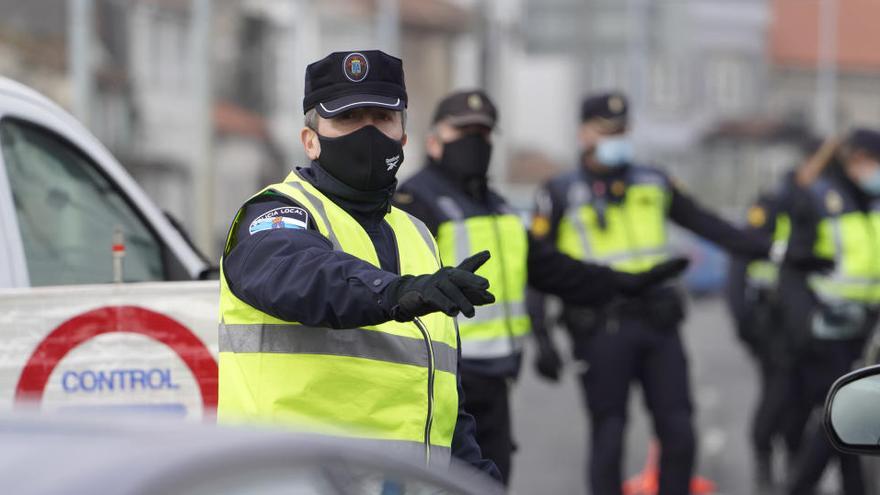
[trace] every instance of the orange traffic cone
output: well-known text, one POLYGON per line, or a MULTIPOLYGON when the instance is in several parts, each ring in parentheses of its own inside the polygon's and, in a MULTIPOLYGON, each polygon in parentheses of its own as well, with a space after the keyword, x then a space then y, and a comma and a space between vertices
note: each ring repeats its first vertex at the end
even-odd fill
MULTIPOLYGON (((656 441, 652 441, 649 447, 648 456, 644 470, 637 475, 624 482, 623 489, 624 495, 657 495, 659 490, 659 470, 658 466, 659 452, 659 448, 656 441)), ((716 492, 716 486, 714 482, 705 478, 698 476, 694 476, 691 481, 690 490, 691 495, 710 495, 716 492)))

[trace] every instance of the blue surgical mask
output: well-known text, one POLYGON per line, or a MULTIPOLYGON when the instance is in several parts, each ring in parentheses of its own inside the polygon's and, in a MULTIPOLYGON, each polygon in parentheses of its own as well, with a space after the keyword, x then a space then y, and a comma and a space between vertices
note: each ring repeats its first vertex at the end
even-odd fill
POLYGON ((594 157, 598 162, 607 167, 619 167, 631 163, 633 156, 633 149, 630 140, 625 136, 613 136, 602 139, 596 146, 594 157))
POLYGON ((880 163, 871 174, 858 180, 858 184, 864 192, 872 196, 880 196, 880 163))

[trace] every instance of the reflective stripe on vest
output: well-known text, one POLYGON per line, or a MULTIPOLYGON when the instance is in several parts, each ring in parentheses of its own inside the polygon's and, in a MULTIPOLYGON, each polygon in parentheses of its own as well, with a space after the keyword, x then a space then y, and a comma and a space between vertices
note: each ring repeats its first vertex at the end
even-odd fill
MULTIPOLYGON (((430 366, 430 360, 423 340, 366 329, 333 329, 293 324, 220 324, 219 347, 220 352, 251 353, 305 354, 345 356, 425 367, 430 366)), ((445 343, 435 342, 433 346, 434 356, 434 365, 437 370, 455 374, 457 361, 457 351, 445 343)))
POLYGON ((827 216, 819 222, 814 252, 818 256, 834 259, 835 265, 834 270, 828 275, 810 275, 809 282, 811 287, 819 298, 827 303, 850 301, 872 304, 880 303, 880 210, 867 213, 859 211, 853 211, 834 216, 827 216))
POLYGON ((485 359, 502 358, 522 351, 522 336, 531 331, 530 321, 525 306, 528 246, 526 228, 516 214, 500 214, 465 217, 458 204, 450 197, 442 196, 437 199, 437 205, 449 220, 440 224, 437 233, 437 241, 442 262, 447 266, 455 266, 474 253, 488 249, 492 257, 476 272, 490 281, 490 289, 496 299, 493 304, 476 307, 474 318, 459 317, 458 322, 461 339, 462 357, 470 359, 485 359))
MULTIPOLYGON (((267 421, 329 434, 376 441, 395 451, 423 455, 429 464, 447 462, 458 411, 457 378, 457 333, 454 320, 439 312, 405 323, 390 321, 376 326, 350 329, 321 328, 280 320, 246 304, 230 291, 225 275, 221 273, 220 371, 218 417, 222 422, 267 421)), ((268 193, 286 196, 310 212, 319 232, 330 240, 334 248, 379 266, 378 256, 368 235, 353 218, 295 173, 288 176, 285 183, 270 186, 257 195, 268 193)), ((432 236, 423 223, 395 208, 384 218, 395 235, 400 273, 414 275, 436 272, 440 265, 432 236)))
POLYGON ((618 204, 607 202, 603 212, 598 212, 591 201, 591 195, 586 182, 576 181, 569 186, 567 202, 568 207, 560 223, 557 244, 560 251, 574 258, 609 265, 615 269, 635 273, 646 271, 669 258, 666 227, 666 213, 668 201, 668 193, 662 184, 651 182, 644 183, 634 182, 628 186, 623 200, 618 204), (604 226, 599 216, 604 215, 604 226))

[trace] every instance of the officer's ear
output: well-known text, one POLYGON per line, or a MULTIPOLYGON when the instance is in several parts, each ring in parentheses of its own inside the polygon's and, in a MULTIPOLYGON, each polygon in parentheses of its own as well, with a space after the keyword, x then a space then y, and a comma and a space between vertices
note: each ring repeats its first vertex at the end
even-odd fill
POLYGON ((301 130, 301 140, 306 156, 311 160, 315 160, 319 157, 321 149, 317 132, 309 127, 303 127, 301 130))
POLYGON ((578 131, 578 138, 581 150, 590 151, 594 148, 601 137, 601 134, 593 121, 588 121, 581 124, 578 131))
POLYGON ((436 129, 432 129, 427 136, 426 141, 426 147, 425 147, 427 155, 433 160, 438 161, 442 158, 443 145, 437 133, 436 129))

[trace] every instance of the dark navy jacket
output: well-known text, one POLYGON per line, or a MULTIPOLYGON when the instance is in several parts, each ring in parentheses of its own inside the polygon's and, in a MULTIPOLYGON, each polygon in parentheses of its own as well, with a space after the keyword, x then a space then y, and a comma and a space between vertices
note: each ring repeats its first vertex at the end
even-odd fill
MULTIPOLYGON (((441 223, 447 220, 440 212, 438 198, 451 198, 461 211, 464 218, 514 213, 505 200, 488 186, 484 179, 475 181, 461 179, 436 164, 430 163, 401 186, 394 198, 395 205, 422 220, 435 236, 441 223)), ((529 286, 541 291, 556 295, 573 304, 586 305, 597 305, 607 302, 614 297, 612 270, 603 266, 583 263, 557 251, 555 246, 529 235, 527 267, 529 286)), ((465 372, 471 372, 492 376, 516 376, 520 370, 521 352, 516 355, 494 359, 462 359, 462 367, 465 372)))
MULTIPOLYGON (((234 225, 230 247, 223 259, 223 269, 231 291, 244 302, 275 317, 308 325, 336 328, 349 328, 378 324, 391 319, 389 311, 394 302, 384 299, 384 292, 389 283, 397 279, 397 253, 392 230, 383 220, 391 192, 385 202, 373 208, 364 207, 368 201, 364 200, 355 205, 340 199, 328 189, 341 187, 314 163, 310 168, 299 169, 303 176, 353 216, 367 232, 379 257, 381 269, 349 254, 333 250, 330 241, 318 232, 313 219, 297 204, 285 197, 265 195, 247 203, 238 222, 234 225), (260 220, 278 208, 287 208, 286 217, 294 222, 286 228, 270 228, 260 220), (307 227, 299 229, 300 222, 307 227)), ((452 455, 499 480, 500 475, 494 463, 483 458, 474 436, 475 426, 473 417, 465 412, 460 376, 458 382, 459 410, 452 445, 452 455)))

